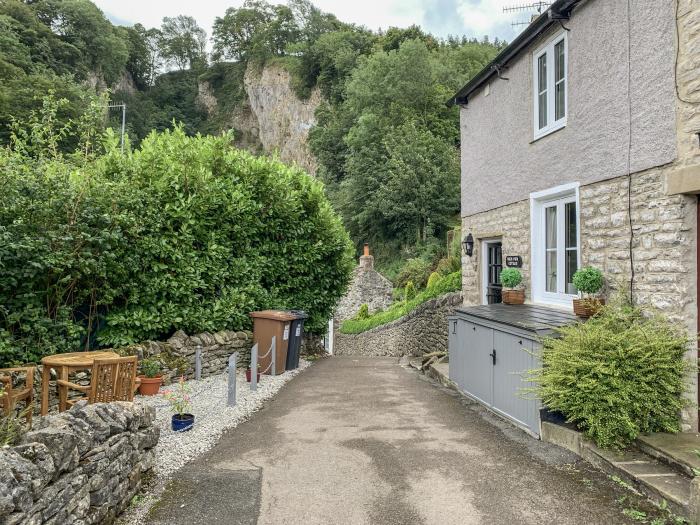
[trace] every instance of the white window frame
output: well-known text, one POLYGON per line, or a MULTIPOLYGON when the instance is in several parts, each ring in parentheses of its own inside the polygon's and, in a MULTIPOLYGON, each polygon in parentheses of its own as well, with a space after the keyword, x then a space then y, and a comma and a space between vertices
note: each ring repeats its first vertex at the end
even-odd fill
POLYGON ((532 68, 533 90, 533 121, 534 141, 566 126, 568 113, 569 78, 568 73, 568 36, 566 31, 561 31, 533 54, 532 68), (564 41, 564 74, 563 81, 565 85, 564 98, 564 116, 558 120, 555 120, 555 74, 554 51, 556 44, 564 41), (546 53, 547 85, 547 126, 539 129, 539 71, 538 66, 540 57, 546 53))
MULTIPOLYGON (((579 295, 566 293, 565 272, 558 270, 557 279, 558 293, 547 292, 545 279, 546 265, 545 253, 546 245, 545 234, 546 236, 545 216, 544 209, 554 204, 563 205, 569 202, 576 202, 577 240, 577 267, 581 269, 581 230, 579 188, 580 184, 576 182, 559 186, 546 190, 530 194, 531 220, 531 294, 533 303, 547 304, 572 309, 572 299, 579 295)), ((565 219, 563 214, 558 210, 557 224, 558 232, 558 239, 557 246, 563 248, 558 251, 557 268, 561 269, 565 268, 565 254, 566 250, 564 232, 565 219)))

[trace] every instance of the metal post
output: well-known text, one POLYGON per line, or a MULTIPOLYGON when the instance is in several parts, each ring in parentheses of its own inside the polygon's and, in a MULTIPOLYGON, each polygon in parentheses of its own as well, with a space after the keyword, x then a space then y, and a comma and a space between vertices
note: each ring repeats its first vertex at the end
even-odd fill
POLYGON ((236 367, 238 352, 234 352, 229 358, 228 363, 228 406, 232 407, 236 405, 236 367))
POLYGON ((258 360, 258 345, 257 343, 252 346, 251 352, 251 362, 250 366, 251 372, 251 391, 257 391, 257 372, 258 368, 257 364, 258 360))
POLYGON ((272 361, 271 368, 271 375, 277 375, 276 358, 276 336, 273 336, 272 339, 271 348, 270 350, 272 354, 271 357, 272 361))
POLYGON ((200 381, 201 377, 201 366, 202 362, 201 357, 201 352, 202 350, 200 345, 199 344, 196 348, 195 355, 195 379, 200 381))

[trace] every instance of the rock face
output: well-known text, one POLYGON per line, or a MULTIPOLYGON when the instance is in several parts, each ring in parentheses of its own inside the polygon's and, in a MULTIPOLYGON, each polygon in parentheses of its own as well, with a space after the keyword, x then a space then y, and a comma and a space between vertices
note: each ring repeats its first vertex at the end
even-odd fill
POLYGON ((359 265, 355 268, 350 286, 347 293, 341 300, 335 312, 335 321, 340 321, 354 317, 362 304, 367 304, 371 314, 381 309, 386 309, 392 303, 392 293, 393 285, 390 281, 374 269, 374 261, 373 256, 367 254, 360 257, 359 265))
POLYGON ((260 70, 251 64, 246 71, 244 83, 251 110, 258 123, 258 135, 266 153, 278 152, 282 161, 295 163, 313 175, 316 171, 316 162, 309 149, 307 141, 309 131, 316 123, 315 112, 321 102, 321 95, 318 89, 313 90, 308 100, 299 100, 291 86, 291 74, 279 65, 268 65, 260 70))
POLYGON ((111 523, 140 489, 143 474, 151 470, 154 463, 153 447, 158 443, 159 429, 154 426, 156 409, 132 403, 88 404, 82 402, 75 405, 70 411, 40 419, 35 429, 27 433, 18 446, 0 449, 0 524, 55 524, 78 523, 84 524, 111 523))
POLYGON ((392 322, 359 334, 337 334, 334 349, 335 355, 378 356, 417 356, 427 353, 438 351, 448 351, 448 322, 447 317, 453 313, 458 306, 462 304, 462 292, 455 292, 427 301, 405 316, 392 322))
MULTIPOLYGON (((296 164, 313 176, 316 172, 317 164, 309 149, 307 140, 309 131, 316 124, 315 113, 322 100, 319 90, 315 88, 307 100, 302 100, 297 97, 291 85, 292 78, 289 72, 281 66, 273 64, 261 67, 249 64, 244 76, 244 85, 247 100, 227 115, 220 115, 225 126, 236 129, 235 139, 238 146, 257 153, 277 154, 283 162, 296 164)), ((211 117, 221 110, 213 90, 207 82, 199 81, 197 101, 211 117)))

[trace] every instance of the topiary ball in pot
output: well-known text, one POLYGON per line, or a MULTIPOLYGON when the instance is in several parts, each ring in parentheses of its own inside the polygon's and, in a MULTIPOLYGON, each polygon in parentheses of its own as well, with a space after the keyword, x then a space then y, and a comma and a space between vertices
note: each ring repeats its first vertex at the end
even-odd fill
POLYGON ((506 268, 501 271, 499 278, 503 287, 502 296, 503 303, 513 305, 519 305, 525 303, 525 290, 522 288, 517 288, 522 282, 522 274, 517 268, 506 268))
POLYGON ((602 307, 605 303, 604 299, 594 296, 604 287, 604 279, 602 271, 594 267, 589 266, 580 269, 575 272, 572 278, 572 282, 579 292, 582 297, 573 299, 573 306, 574 312, 577 316, 587 318, 596 314, 602 307))
POLYGON ((139 385, 138 389, 140 395, 149 396, 157 394, 162 383, 162 374, 161 376, 162 365, 159 359, 155 357, 142 359, 140 366, 142 374, 139 377, 139 385))

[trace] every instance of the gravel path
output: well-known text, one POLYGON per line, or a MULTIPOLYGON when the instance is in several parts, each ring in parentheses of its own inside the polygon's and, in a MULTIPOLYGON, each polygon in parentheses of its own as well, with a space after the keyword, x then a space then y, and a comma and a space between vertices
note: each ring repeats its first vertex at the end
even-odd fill
POLYGON ((225 430, 235 427, 261 408, 265 401, 273 396, 290 380, 313 363, 301 359, 298 369, 276 376, 262 376, 256 392, 252 392, 243 371, 237 373, 237 403, 235 407, 227 407, 227 374, 212 376, 199 381, 191 380, 186 382, 190 387, 192 402, 191 413, 195 415, 195 423, 193 428, 186 432, 172 432, 170 424, 172 413, 166 400, 159 396, 137 396, 134 401, 156 407, 156 423, 160 428, 161 433, 156 449, 155 480, 149 484, 143 497, 136 497, 140 500, 138 505, 132 505, 118 521, 123 524, 136 524, 143 523, 149 509, 157 500, 170 476, 188 462, 212 448, 219 440, 225 430))

